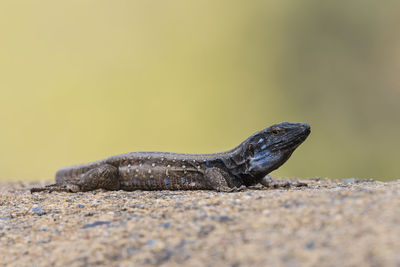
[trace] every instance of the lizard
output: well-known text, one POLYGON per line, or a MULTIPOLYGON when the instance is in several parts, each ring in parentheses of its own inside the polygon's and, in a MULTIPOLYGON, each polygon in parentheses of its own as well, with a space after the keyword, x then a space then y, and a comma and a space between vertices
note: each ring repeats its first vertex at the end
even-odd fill
POLYGON ((131 191, 136 190, 214 190, 224 192, 240 191, 260 183, 265 186, 272 184, 269 173, 278 168, 287 161, 294 151, 310 134, 310 125, 306 123, 291 123, 285 122, 274 125, 255 133, 233 149, 224 152, 209 154, 186 154, 163 152, 136 152, 112 156, 95 162, 67 167, 58 170, 55 177, 56 183, 38 188, 32 188, 31 192, 49 191, 84 192, 98 189, 131 191))

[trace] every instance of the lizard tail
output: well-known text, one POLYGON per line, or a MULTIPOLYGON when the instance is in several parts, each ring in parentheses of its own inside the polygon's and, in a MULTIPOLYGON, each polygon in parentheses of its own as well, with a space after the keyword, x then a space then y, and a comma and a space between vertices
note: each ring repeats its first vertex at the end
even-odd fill
POLYGON ((42 187, 35 187, 30 189, 30 193, 46 191, 50 193, 53 192, 77 192, 79 191, 79 187, 78 185, 70 184, 52 184, 42 187))

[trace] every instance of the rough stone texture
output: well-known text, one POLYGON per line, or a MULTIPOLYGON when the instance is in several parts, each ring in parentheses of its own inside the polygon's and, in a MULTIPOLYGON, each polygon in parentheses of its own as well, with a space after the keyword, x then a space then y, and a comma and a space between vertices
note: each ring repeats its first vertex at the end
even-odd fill
POLYGON ((182 264, 192 266, 368 266, 400 266, 400 179, 389 183, 351 179, 338 181, 313 179, 301 181, 309 183, 307 188, 252 190, 236 193, 220 193, 209 191, 137 191, 133 192, 115 191, 99 191, 83 193, 29 193, 29 187, 43 185, 36 183, 0 183, 0 265, 19 266, 92 266, 96 265, 121 266, 156 265, 174 266, 182 264))

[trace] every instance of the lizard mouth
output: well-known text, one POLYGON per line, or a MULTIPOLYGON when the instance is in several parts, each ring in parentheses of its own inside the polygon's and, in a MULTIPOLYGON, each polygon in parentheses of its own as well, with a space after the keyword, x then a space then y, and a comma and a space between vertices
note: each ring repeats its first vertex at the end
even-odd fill
POLYGON ((307 124, 303 124, 301 128, 297 133, 292 136, 289 136, 288 138, 281 141, 280 142, 275 144, 275 145, 271 150, 272 152, 281 151, 286 151, 290 150, 292 151, 294 150, 301 144, 305 141, 311 132, 310 126, 307 124))
POLYGON ((296 148, 302 143, 305 141, 309 134, 310 133, 303 135, 301 135, 296 137, 292 140, 286 143, 281 149, 282 150, 286 150, 290 149, 294 150, 296 148))

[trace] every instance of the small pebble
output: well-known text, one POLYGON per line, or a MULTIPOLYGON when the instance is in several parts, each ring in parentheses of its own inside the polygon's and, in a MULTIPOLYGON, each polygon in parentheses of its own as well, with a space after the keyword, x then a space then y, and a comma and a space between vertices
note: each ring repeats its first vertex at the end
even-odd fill
POLYGON ((225 222, 229 220, 230 219, 229 216, 225 215, 221 216, 218 218, 218 221, 223 222, 225 222))
POLYGON ((41 216, 45 214, 44 209, 43 211, 43 207, 39 206, 35 207, 30 210, 35 214, 39 216, 41 216))
POLYGON ((160 225, 165 228, 169 228, 171 225, 171 223, 169 222, 167 222, 163 224, 160 225))
POLYGON ((96 221, 96 222, 89 224, 87 224, 83 226, 82 225, 82 229, 85 229, 94 227, 104 225, 108 225, 112 222, 106 221, 96 221))
POLYGON ((342 182, 347 183, 355 183, 360 181, 360 179, 354 178, 350 178, 346 179, 343 179, 342 182))

